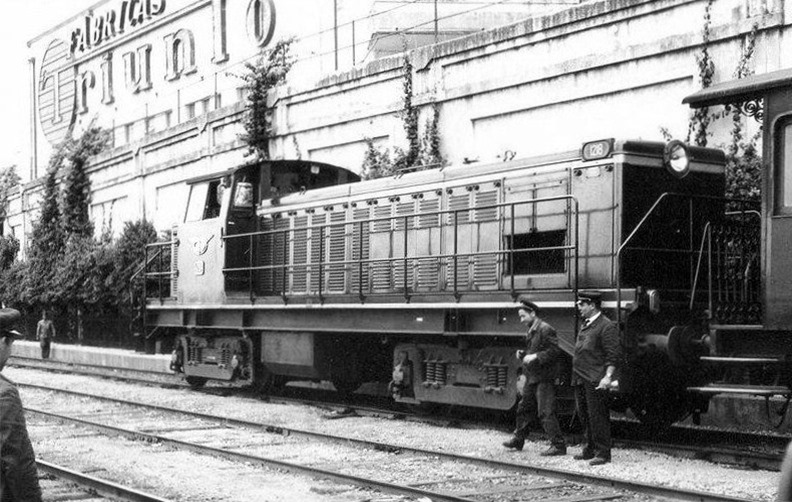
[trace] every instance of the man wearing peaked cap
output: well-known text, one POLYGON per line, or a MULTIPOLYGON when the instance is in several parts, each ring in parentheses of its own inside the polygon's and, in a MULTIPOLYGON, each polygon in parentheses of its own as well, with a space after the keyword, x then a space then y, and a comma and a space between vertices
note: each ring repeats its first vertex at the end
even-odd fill
POLYGON ((583 323, 577 337, 573 358, 573 374, 572 383, 574 387, 577 412, 584 426, 586 443, 582 452, 574 457, 577 460, 590 460, 590 465, 601 465, 611 461, 611 440, 609 398, 608 391, 613 383, 613 378, 620 352, 619 335, 616 325, 601 313, 601 293, 594 291, 580 291, 576 304, 583 323))
POLYGON ((540 308, 526 297, 522 296, 518 300, 518 313, 521 323, 527 326, 526 341, 526 349, 517 351, 516 355, 521 361, 525 381, 516 413, 516 426, 512 439, 502 444, 506 447, 521 450, 528 435, 530 424, 538 417, 551 444, 549 448, 539 454, 543 456, 565 455, 566 445, 556 415, 555 381, 557 377, 560 352, 556 332, 554 328, 539 318, 540 308))
MULTIPOLYGON (((27 432, 22 403, 16 385, 0 373, 0 501, 29 502, 41 502, 42 498, 33 449, 27 432)), ((10 356, 13 340, 24 338, 23 335, 13 328, 22 316, 16 309, 0 308, 0 372, 10 356)))
POLYGON ((599 308, 601 304, 601 293, 597 291, 580 291, 578 294, 578 301, 587 301, 594 304, 599 308))
POLYGON ((14 339, 20 339, 24 338, 24 335, 15 329, 18 323, 21 319, 21 314, 18 310, 11 308, 0 308, 0 336, 9 336, 14 339))

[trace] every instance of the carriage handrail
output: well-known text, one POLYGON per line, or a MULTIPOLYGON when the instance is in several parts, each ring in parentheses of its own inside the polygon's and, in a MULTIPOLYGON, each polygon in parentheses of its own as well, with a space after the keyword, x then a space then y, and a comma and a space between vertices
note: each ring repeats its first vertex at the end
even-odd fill
MULTIPOLYGON (((573 293, 577 294, 579 282, 579 202, 575 196, 567 194, 556 196, 535 198, 513 202, 506 202, 459 209, 449 209, 425 212, 409 215, 398 215, 366 218, 340 222, 333 222, 289 228, 284 228, 223 235, 222 240, 246 238, 251 239, 258 236, 283 235, 287 236, 294 233, 311 229, 320 233, 320 248, 323 248, 328 228, 346 228, 381 222, 391 222, 403 220, 403 228, 396 227, 395 231, 404 231, 404 256, 381 258, 361 258, 345 260, 327 261, 322 253, 318 262, 299 263, 223 268, 222 273, 249 272, 249 283, 251 299, 253 294, 252 271, 284 270, 282 293, 285 302, 287 295, 286 280, 288 274, 299 268, 307 270, 318 269, 318 287, 323 288, 323 275, 322 270, 326 267, 346 269, 348 265, 359 264, 358 291, 363 301, 363 266, 378 263, 401 263, 404 276, 404 296, 409 301, 407 278, 407 272, 410 260, 433 259, 453 259, 455 263, 453 267, 454 275, 454 295, 459 298, 457 270, 457 261, 460 257, 491 256, 509 254, 511 276, 510 288, 513 299, 517 296, 514 281, 513 256, 517 253, 527 253, 552 250, 574 251, 574 268, 567 273, 573 276, 570 281, 573 285, 573 293), (570 211, 574 218, 574 243, 561 246, 555 246, 514 250, 514 248, 472 252, 460 254, 457 249, 459 220, 458 214, 462 212, 483 211, 511 207, 512 237, 514 233, 514 206, 559 201, 565 201, 573 205, 573 209, 567 208, 564 212, 569 216, 567 225, 572 224, 570 211), (430 218, 437 218, 441 220, 443 215, 453 215, 454 243, 454 252, 440 255, 407 255, 409 219, 430 218)), ((284 246, 288 245, 289 237, 284 239, 284 246)), ((440 223, 439 228, 451 226, 440 223)), ((412 229, 419 227, 413 222, 412 229)), ((362 237, 358 245, 363 246, 362 237)), ((344 237, 351 235, 345 231, 344 237)), ((323 293, 319 290, 320 299, 323 293)), ((390 229, 382 232, 394 231, 390 229)))

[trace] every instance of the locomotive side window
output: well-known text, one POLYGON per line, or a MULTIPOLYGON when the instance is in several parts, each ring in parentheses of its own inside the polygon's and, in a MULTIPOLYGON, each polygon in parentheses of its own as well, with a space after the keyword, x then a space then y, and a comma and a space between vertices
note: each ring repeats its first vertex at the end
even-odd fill
MULTIPOLYGON (((506 248, 513 251, 514 275, 563 273, 565 269, 565 251, 561 247, 566 244, 566 230, 539 231, 533 232, 506 236, 506 248), (548 248, 558 248, 560 249, 546 249, 548 248)), ((509 264, 507 255, 507 269, 509 264)))
POLYGON ((781 144, 777 145, 777 149, 780 157, 776 167, 775 178, 776 194, 775 213, 781 215, 792 215, 792 119, 788 119, 779 125, 776 137, 781 144))
POLYGON ((185 221, 190 222, 219 217, 223 186, 220 179, 210 181, 191 185, 189 198, 185 221))

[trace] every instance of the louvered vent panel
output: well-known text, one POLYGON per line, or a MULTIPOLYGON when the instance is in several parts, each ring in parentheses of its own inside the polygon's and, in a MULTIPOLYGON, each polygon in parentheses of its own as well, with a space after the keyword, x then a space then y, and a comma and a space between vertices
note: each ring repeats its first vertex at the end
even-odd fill
MULTIPOLYGON (((370 257, 370 241, 369 237, 370 231, 370 223, 354 223, 350 228, 352 239, 351 260, 362 260, 362 282, 361 279, 361 263, 352 263, 350 272, 351 282, 349 286, 351 292, 360 292, 362 287, 362 293, 367 293, 369 289, 368 281, 369 275, 369 264, 365 262, 370 257)), ((352 217, 355 222, 364 221, 369 218, 369 208, 353 209, 352 217)))
POLYGON ((489 287, 497 285, 497 257, 494 255, 481 255, 474 258, 474 283, 476 287, 489 287))
POLYGON ((430 215, 425 213, 434 213, 439 211, 439 199, 432 199, 428 200, 419 200, 419 207, 418 211, 420 215, 417 219, 418 227, 425 228, 435 227, 439 226, 439 214, 433 214, 430 215))
MULTIPOLYGON (((468 290, 470 287, 470 265, 471 261, 469 256, 459 256, 457 262, 457 270, 456 274, 457 288, 459 290, 468 290)), ((448 289, 453 291, 454 279, 454 261, 452 257, 447 259, 448 268, 447 279, 448 289)))
POLYGON ((398 231, 404 230, 405 226, 405 216, 407 229, 413 229, 415 226, 415 205, 413 201, 407 202, 400 202, 395 205, 395 229, 398 231))
POLYGON ((308 230, 305 228, 308 222, 307 216, 294 217, 294 231, 290 233, 292 237, 291 248, 292 252, 291 289, 291 294, 305 294, 307 291, 307 272, 306 267, 307 263, 308 243, 308 230))
POLYGON ((345 224, 346 216, 345 212, 335 212, 330 214, 330 221, 331 225, 326 231, 328 239, 328 263, 326 267, 327 271, 327 291, 334 292, 340 293, 346 291, 345 282, 347 264, 343 264, 346 258, 346 229, 345 224))
MULTIPOLYGON (((171 264, 170 289, 169 296, 178 297, 178 274, 173 272, 179 271, 178 252, 178 234, 176 229, 174 228, 172 232, 172 237, 171 239, 173 243, 170 248, 171 257, 170 258, 171 264)), ((162 252, 165 252, 164 248, 162 252)))
POLYGON ((382 217, 386 219, 372 222, 372 232, 386 232, 391 230, 392 226, 392 221, 389 217, 391 216, 391 208, 389 204, 384 206, 374 206, 372 218, 378 219, 382 217))
MULTIPOLYGON (((498 203, 498 193, 495 189, 488 191, 479 191, 474 193, 474 203, 476 208, 486 207, 484 209, 475 209, 475 219, 478 224, 477 227, 479 247, 478 251, 498 251, 500 241, 496 238, 499 234, 498 227, 498 207, 491 207, 498 203)), ((475 289, 490 288, 496 286, 498 282, 497 268, 498 260, 497 254, 477 255, 473 259, 473 280, 475 289)))
POLYGON ((417 288, 422 291, 433 290, 437 290, 439 286, 439 272, 440 270, 438 258, 423 258, 417 260, 417 271, 418 277, 417 288))
MULTIPOLYGON (((498 193, 495 189, 488 191, 479 191, 474 193, 474 203, 476 208, 496 205, 498 201, 498 193)), ((498 216, 498 210, 496 206, 491 208, 483 209, 476 209, 475 214, 475 220, 479 222, 496 220, 498 216)))
MULTIPOLYGON (((284 272, 283 267, 286 261, 286 250, 284 244, 287 238, 286 233, 282 232, 264 234, 258 237, 258 248, 256 265, 272 267, 258 272, 257 277, 259 286, 257 290, 262 294, 269 295, 282 293, 284 272)), ((272 219, 267 218, 262 221, 262 231, 285 230, 289 228, 290 220, 286 218, 272 219)))
POLYGON ((319 292, 320 274, 320 263, 326 260, 327 251, 326 246, 322 241, 325 237, 324 233, 327 232, 327 228, 322 228, 326 221, 326 214, 320 214, 311 216, 311 226, 309 243, 310 249, 309 277, 310 285, 309 292, 315 294, 319 292))
POLYGON ((272 236, 273 246, 271 265, 275 265, 270 274, 273 279, 273 291, 279 294, 283 292, 286 285, 288 257, 288 242, 290 233, 289 230, 292 223, 289 218, 279 218, 275 220, 275 229, 279 231, 272 236))
MULTIPOLYGON (((420 246, 418 254, 426 256, 437 250, 432 250, 431 245, 431 238, 434 233, 439 233, 440 218, 439 214, 427 214, 430 213, 437 213, 440 209, 440 199, 420 199, 418 205, 418 211, 420 215, 417 219, 418 234, 420 239, 427 241, 427 243, 420 246)), ((440 283, 440 258, 422 258, 416 260, 417 270, 417 281, 416 288, 421 291, 434 291, 439 289, 440 283)))
MULTIPOLYGON (((393 262, 393 267, 394 285, 397 290, 403 291, 405 287, 405 260, 400 256, 403 256, 403 252, 399 253, 400 258, 393 262)), ((409 291, 414 288, 413 282, 414 268, 416 264, 416 260, 408 259, 406 265, 407 279, 406 286, 409 291)))
MULTIPOLYGON (((381 258, 390 256, 390 252, 389 237, 384 239, 382 234, 390 234, 392 226, 391 211, 390 205, 385 206, 375 206, 373 212, 373 218, 388 218, 381 221, 376 221, 372 223, 372 232, 380 234, 377 239, 375 245, 387 246, 387 249, 378 249, 373 255, 381 258)), ((372 286, 373 290, 379 292, 387 292, 391 290, 393 286, 392 281, 392 263, 385 261, 379 261, 371 264, 372 286)))
MULTIPOLYGON (((457 213, 457 223, 462 224, 467 223, 470 219, 470 200, 469 193, 465 192, 457 195, 450 195, 448 199, 448 209, 452 211, 459 210, 457 213)), ((448 225, 454 225, 454 213, 448 213, 448 225)))

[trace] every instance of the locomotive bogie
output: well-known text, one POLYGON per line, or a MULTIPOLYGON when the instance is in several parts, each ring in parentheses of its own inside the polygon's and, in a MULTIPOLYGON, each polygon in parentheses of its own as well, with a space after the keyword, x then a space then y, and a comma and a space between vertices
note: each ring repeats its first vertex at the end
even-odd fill
POLYGON ((394 376, 399 372, 406 373, 400 368, 409 368, 409 377, 401 376, 397 385, 391 384, 392 394, 396 401, 410 403, 426 402, 498 409, 508 409, 513 406, 517 395, 517 381, 520 365, 515 355, 515 349, 510 347, 474 347, 462 348, 440 344, 419 344, 412 343, 397 345, 394 351, 394 376))
POLYGON ((174 371, 184 373, 186 377, 197 381, 209 379, 225 381, 232 381, 236 380, 252 382, 255 376, 254 361, 254 346, 249 337, 231 331, 227 332, 212 330, 198 330, 192 329, 181 335, 174 351, 171 366, 174 371))

